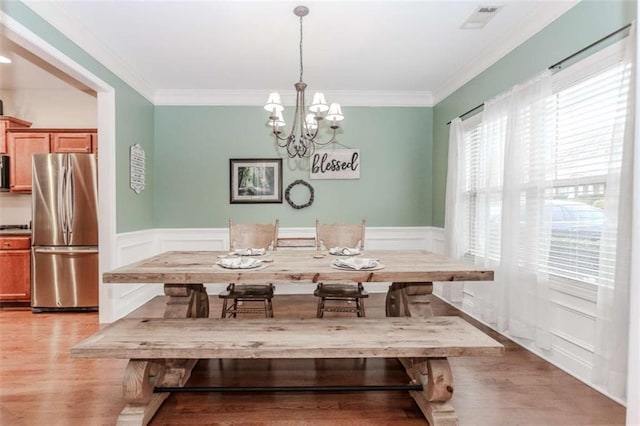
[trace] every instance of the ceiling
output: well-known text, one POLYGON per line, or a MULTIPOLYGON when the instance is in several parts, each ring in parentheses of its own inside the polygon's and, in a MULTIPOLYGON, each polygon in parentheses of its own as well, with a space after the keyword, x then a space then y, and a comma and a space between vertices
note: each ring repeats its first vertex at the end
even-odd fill
MULTIPOLYGON (((226 104, 263 102, 268 91, 291 93, 299 75, 299 22, 292 9, 299 4, 307 5, 311 11, 304 19, 304 80, 312 91, 325 91, 329 100, 349 105, 434 105, 576 4, 577 0, 534 1, 520 0, 502 0, 498 2, 444 0, 438 1, 269 1, 217 1, 101 0, 47 1, 25 0, 26 4, 155 104, 226 104), (479 6, 503 5, 483 29, 460 29, 463 24, 479 6)), ((0 47, 12 47, 17 58, 10 73, 5 66, 0 67, 2 89, 68 84, 61 75, 50 79, 53 70, 5 40, 0 47)))

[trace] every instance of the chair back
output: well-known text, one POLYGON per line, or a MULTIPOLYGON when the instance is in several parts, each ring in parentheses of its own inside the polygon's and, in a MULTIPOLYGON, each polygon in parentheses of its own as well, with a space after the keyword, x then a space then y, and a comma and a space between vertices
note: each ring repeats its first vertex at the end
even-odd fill
POLYGON ((325 224, 321 224, 316 218, 316 250, 329 249, 333 247, 344 247, 364 249, 366 221, 363 219, 361 224, 347 224, 343 223, 325 224))
POLYGON ((279 219, 276 219, 274 224, 245 223, 239 224, 234 224, 230 218, 229 223, 229 238, 230 250, 249 248, 263 248, 276 250, 276 244, 279 226, 279 219))

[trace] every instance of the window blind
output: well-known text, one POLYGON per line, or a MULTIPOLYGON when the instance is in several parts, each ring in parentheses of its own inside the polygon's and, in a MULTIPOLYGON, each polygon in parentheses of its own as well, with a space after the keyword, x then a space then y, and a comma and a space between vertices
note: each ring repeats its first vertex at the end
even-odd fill
MULTIPOLYGON (((615 261, 615 241, 602 241, 606 219, 603 208, 607 185, 607 175, 611 166, 620 167, 620 152, 610 152, 612 138, 623 138, 622 132, 616 131, 624 123, 629 85, 628 74, 615 54, 604 52, 599 57, 595 55, 558 73, 553 96, 543 105, 532 105, 531 108, 550 108, 553 132, 551 141, 539 147, 534 136, 529 140, 522 161, 525 182, 531 182, 531 188, 522 193, 520 219, 523 245, 538 247, 539 270, 555 276, 592 283, 598 280, 612 280, 615 261), (527 235, 527 221, 545 221, 547 235, 527 235), (526 203, 533 197, 544 197, 544 211, 538 211, 540 203, 526 203), (535 167, 541 160, 547 165, 544 177, 535 167), (538 193, 540 179, 545 181, 543 193, 538 193), (547 239, 546 243, 534 242, 530 238, 547 239)), ((467 252, 470 256, 500 259, 502 167, 496 167, 494 155, 504 153, 494 145, 505 123, 498 120, 489 124, 478 121, 465 126, 463 151, 465 215, 467 252)), ((535 135, 537 129, 529 121, 529 109, 523 108, 519 117, 528 134, 535 135)), ((522 247, 521 252, 526 253, 527 247, 522 247)))

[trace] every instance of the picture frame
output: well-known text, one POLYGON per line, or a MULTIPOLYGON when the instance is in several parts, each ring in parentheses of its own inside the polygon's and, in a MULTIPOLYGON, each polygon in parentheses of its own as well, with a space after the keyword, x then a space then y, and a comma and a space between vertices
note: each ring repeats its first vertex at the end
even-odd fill
POLYGON ((267 159, 230 159, 229 167, 230 173, 230 204, 236 204, 259 203, 282 203, 282 158, 269 158, 267 159))

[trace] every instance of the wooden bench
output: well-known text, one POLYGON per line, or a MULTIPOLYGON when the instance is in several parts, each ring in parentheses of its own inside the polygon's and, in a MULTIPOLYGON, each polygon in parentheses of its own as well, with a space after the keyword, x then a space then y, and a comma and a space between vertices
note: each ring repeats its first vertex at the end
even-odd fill
POLYGON ((459 317, 438 317, 428 318, 402 317, 378 319, 362 318, 310 319, 248 319, 239 321, 204 318, 184 319, 152 318, 124 318, 110 325, 71 348, 71 357, 129 359, 124 378, 123 392, 127 405, 118 417, 118 424, 146 425, 170 393, 162 391, 154 393, 154 388, 183 388, 197 359, 360 358, 400 358, 415 387, 409 392, 432 425, 458 424, 456 415, 448 401, 453 393, 453 380, 446 357, 500 355, 505 351, 503 346, 459 317))

